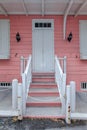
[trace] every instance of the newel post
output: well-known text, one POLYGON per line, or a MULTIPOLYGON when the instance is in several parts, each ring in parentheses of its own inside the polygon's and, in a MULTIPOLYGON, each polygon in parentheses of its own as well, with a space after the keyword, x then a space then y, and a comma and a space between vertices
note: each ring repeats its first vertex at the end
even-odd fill
POLYGON ((69 124, 71 123, 71 107, 70 98, 70 94, 71 90, 70 89, 70 85, 67 85, 66 90, 66 123, 69 124))
POLYGON ((25 114, 26 108, 26 85, 27 87, 26 82, 26 74, 24 72, 22 75, 22 82, 23 80, 22 85, 23 98, 23 116, 25 114))
POLYGON ((17 92, 18 84, 18 80, 16 79, 15 78, 12 82, 12 109, 17 109, 17 96, 18 90, 17 92))
POLYGON ((70 82, 71 92, 71 112, 75 112, 75 111, 76 103, 75 105, 76 101, 76 92, 75 94, 76 90, 76 85, 74 81, 72 81, 70 82))
POLYGON ((18 101, 18 112, 19 114, 18 119, 21 120, 23 119, 23 115, 22 104, 22 84, 20 82, 18 85, 18 97, 17 95, 18 101))

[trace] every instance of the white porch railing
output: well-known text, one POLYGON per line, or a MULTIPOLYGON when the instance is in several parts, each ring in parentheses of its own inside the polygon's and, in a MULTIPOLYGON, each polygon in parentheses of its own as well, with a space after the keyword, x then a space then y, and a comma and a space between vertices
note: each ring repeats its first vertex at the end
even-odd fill
POLYGON ((22 84, 21 83, 18 83, 18 80, 17 79, 15 79, 12 81, 12 86, 9 86, 9 87, 7 86, 4 87, 8 89, 2 89, 1 91, 2 91, 2 93, 5 98, 7 98, 7 106, 5 107, 5 106, 3 106, 3 103, 6 103, 6 101, 5 102, 4 101, 2 101, 3 102, 2 105, 3 107, 0 109, 0 116, 2 116, 2 117, 8 117, 9 116, 9 117, 12 117, 12 116, 18 116, 18 118, 19 120, 22 120, 23 117, 22 115, 22 84), (6 95, 4 94, 4 91, 6 91, 10 89, 10 92, 12 92, 12 97, 11 96, 8 96, 8 94, 6 94, 6 95), (8 100, 10 101, 8 102, 8 100), (10 104, 11 101, 11 104, 10 104), (5 95, 5 96, 4 95, 5 95), (9 106, 8 106, 9 105, 9 106))
POLYGON ((28 95, 28 93, 31 81, 32 78, 32 74, 31 70, 32 72, 31 67, 31 58, 32 60, 31 56, 32 55, 30 55, 27 61, 27 64, 25 69, 23 73, 22 74, 22 78, 23 92, 23 114, 25 114, 26 108, 26 102, 28 95))
POLYGON ((59 57, 55 56, 55 80, 57 84, 59 93, 60 94, 60 98, 62 103, 62 113, 65 114, 65 96, 66 82, 66 57, 62 58, 57 58, 59 57), (64 62, 60 62, 62 63, 62 67, 61 65, 59 60, 62 60, 64 62))
POLYGON ((18 116, 18 119, 21 120, 22 120, 23 116, 24 113, 25 115, 26 107, 26 101, 28 94, 29 88, 31 81, 31 75, 32 77, 31 70, 31 56, 28 57, 30 58, 24 58, 24 60, 22 56, 21 61, 21 66, 22 64, 21 68, 22 67, 21 71, 22 79, 22 83, 18 83, 18 80, 16 79, 15 78, 12 82, 12 105, 10 110, 9 111, 7 107, 7 110, 0 110, 0 116, 6 116, 4 117, 11 116, 18 116))

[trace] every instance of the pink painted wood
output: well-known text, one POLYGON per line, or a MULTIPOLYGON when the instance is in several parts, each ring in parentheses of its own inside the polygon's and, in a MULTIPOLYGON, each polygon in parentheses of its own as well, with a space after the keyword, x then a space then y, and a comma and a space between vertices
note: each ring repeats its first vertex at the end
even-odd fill
POLYGON ((80 90, 80 82, 83 81, 87 81, 87 61, 84 61, 80 60, 79 41, 79 20, 83 20, 83 19, 87 20, 87 16, 79 16, 75 18, 72 16, 68 16, 67 22, 66 37, 66 39, 68 35, 71 31, 73 35, 73 38, 71 42, 70 43, 66 40, 63 40, 63 16, 38 16, 32 15, 34 16, 29 16, 17 15, 19 16, 13 15, 15 16, 0 16, 0 19, 10 19, 10 59, 8 60, 0 60, 0 82, 6 82, 4 81, 11 82, 13 78, 14 79, 16 78, 20 81, 21 81, 20 72, 20 57, 23 56, 27 57, 30 54, 32 54, 32 19, 37 19, 41 18, 46 19, 54 19, 54 38, 55 54, 59 56, 60 57, 67 56, 67 85, 72 80, 76 82, 76 87, 79 92, 80 90), (15 37, 17 32, 19 32, 21 37, 21 40, 18 44, 15 37))

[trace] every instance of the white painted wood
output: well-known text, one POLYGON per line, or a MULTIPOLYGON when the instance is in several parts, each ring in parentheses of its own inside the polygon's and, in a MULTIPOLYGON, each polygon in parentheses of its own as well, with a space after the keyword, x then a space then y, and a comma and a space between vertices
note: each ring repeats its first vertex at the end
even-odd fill
POLYGON ((4 117, 8 117, 17 116, 19 115, 18 110, 0 110, 0 116, 4 117))
POLYGON ((8 16, 8 13, 3 4, 0 4, 0 11, 6 16, 8 16))
POLYGON ((80 39, 80 59, 86 60, 87 58, 87 34, 86 36, 87 32, 87 20, 80 20, 79 25, 80 34, 79 32, 80 36, 79 37, 80 39))
POLYGON ((66 123, 69 124, 71 123, 71 110, 70 97, 70 93, 71 89, 70 91, 70 85, 67 85, 66 90, 66 123))
POLYGON ((63 71, 66 75, 67 70, 66 69, 66 56, 64 56, 64 60, 63 67, 64 68, 63 71))
POLYGON ((28 16, 28 12, 25 1, 23 0, 22 1, 23 7, 26 14, 26 16, 28 16))
POLYGON ((45 2, 46 1, 42 0, 42 16, 44 16, 45 10, 45 2))
POLYGON ((67 8, 64 15, 63 26, 63 37, 65 41, 66 35, 66 27, 67 17, 71 8, 72 4, 73 4, 73 0, 70 0, 67 8))
POLYGON ((24 72, 22 75, 22 87, 23 91, 22 89, 23 93, 23 98, 22 96, 23 104, 23 109, 22 107, 23 111, 23 116, 25 114, 26 110, 26 85, 27 87, 26 83, 27 85, 26 80, 26 74, 24 72))
POLYGON ((33 54, 32 58, 33 70, 35 72, 53 72, 54 70, 54 32, 53 27, 54 29, 53 20, 49 20, 45 19, 47 20, 41 19, 37 19, 39 20, 33 20, 32 22, 33 36, 32 34, 33 48, 32 46, 33 50, 33 54), (50 22, 52 26, 50 27, 52 28, 35 28, 35 22, 44 22, 42 23, 46 22, 50 22))
POLYGON ((0 59, 9 59, 10 57, 10 25, 9 20, 0 20, 0 59))
POLYGON ((75 112, 76 104, 76 85, 74 81, 72 81, 70 82, 71 92, 71 99, 70 97, 71 101, 71 112, 75 112))
POLYGON ((21 83, 19 83, 18 86, 18 97, 17 95, 18 101, 18 119, 21 120, 22 120, 23 116, 23 109, 22 111, 23 103, 22 105, 23 102, 22 97, 23 99, 22 95, 23 91, 22 93, 22 87, 23 87, 21 83))
POLYGON ((42 68, 44 72, 54 72, 54 36, 53 32, 54 34, 53 30, 43 30, 43 34, 44 38, 43 39, 44 42, 43 47, 43 51, 42 49, 43 53, 42 52, 43 55, 43 68, 42 68))
MULTIPOLYGON (((65 114, 65 108, 66 110, 65 105, 65 96, 66 82, 66 73, 63 73, 63 71, 60 65, 59 58, 58 59, 56 55, 55 58, 55 80, 57 84, 58 89, 60 96, 60 97, 62 104, 62 114, 65 114)), ((64 58, 61 59, 64 60, 64 58)), ((63 61, 63 63, 64 63, 64 62, 63 61)), ((63 66, 64 66, 64 65, 63 64, 63 66)))
POLYGON ((16 79, 15 78, 12 82, 12 109, 15 109, 13 110, 17 109, 17 98, 18 90, 17 92, 18 88, 18 80, 16 79))
MULTIPOLYGON (((57 14, 62 15, 60 14, 64 15, 64 12, 66 8, 66 6, 69 1, 70 0, 45 0, 45 15, 54 15, 52 14, 57 15, 55 14, 59 15, 57 14)), ((22 0, 14 0, 16 1, 8 0, 0 0, 0 3, 4 6, 3 10, 5 7, 5 10, 9 11, 7 12, 9 15, 22 14, 26 15, 26 10, 24 8, 26 7, 23 7, 22 0)), ((33 15, 37 14, 42 15, 42 0, 24 0, 24 1, 26 5, 27 10, 28 10, 30 15, 35 14, 33 15)), ((76 11, 77 11, 79 6, 83 3, 83 0, 72 0, 74 1, 73 4, 72 8, 69 13, 69 14, 74 15, 76 11)), ((82 8, 82 9, 79 14, 87 14, 87 12, 86 8, 82 8)), ((5 11, 1 11, 0 14, 5 14, 5 11)))
POLYGON ((65 106, 66 99, 65 101, 66 96, 65 98, 66 88, 66 74, 64 72, 63 74, 62 87, 62 91, 61 89, 62 95, 62 113, 65 114, 66 104, 65 106))
POLYGON ((85 0, 80 6, 78 10, 76 11, 75 16, 75 17, 79 15, 80 11, 87 5, 87 0, 85 0))
POLYGON ((32 61, 33 67, 33 71, 35 72, 36 71, 37 72, 42 71, 43 64, 43 60, 42 49, 43 44, 42 41, 42 36, 43 38, 42 31, 40 30, 35 30, 33 33, 33 54, 32 59, 33 63, 32 61))
POLYGON ((71 119, 75 119, 82 120, 87 120, 87 113, 71 113, 71 119))
POLYGON ((32 72, 31 63, 32 65, 31 60, 31 55, 30 55, 27 63, 26 68, 23 74, 22 75, 22 86, 23 96, 23 100, 22 98, 23 102, 23 109, 22 107, 23 111, 23 115, 25 115, 26 109, 26 102, 28 95, 29 90, 32 77, 32 72))
POLYGON ((24 72, 24 57, 22 55, 20 61, 21 59, 21 75, 22 77, 22 73, 24 72))

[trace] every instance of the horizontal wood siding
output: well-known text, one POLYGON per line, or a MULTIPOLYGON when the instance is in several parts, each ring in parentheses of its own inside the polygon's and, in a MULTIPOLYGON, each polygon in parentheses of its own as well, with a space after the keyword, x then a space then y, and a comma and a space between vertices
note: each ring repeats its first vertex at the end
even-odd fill
POLYGON ((25 16, 19 15, 21 16, 17 16, 13 15, 15 16, 0 16, 0 19, 9 19, 10 21, 10 59, 8 60, 0 60, 0 82, 3 81, 12 81, 12 79, 17 78, 18 80, 22 79, 20 77, 20 57, 23 56, 27 57, 28 55, 32 53, 32 19, 40 19, 38 18, 45 19, 43 18, 50 19, 54 19, 54 42, 55 54, 59 56, 60 57, 67 56, 67 85, 72 80, 76 81, 76 84, 77 90, 80 90, 80 82, 87 82, 87 60, 83 61, 84 60, 80 60, 80 51, 79 46, 80 48, 79 37, 79 20, 87 20, 87 16, 79 16, 75 18, 72 16, 68 16, 67 22, 66 37, 67 38, 69 33, 72 32, 73 36, 73 38, 71 42, 66 41, 68 40, 63 40, 63 16, 25 16), (18 44, 16 41, 15 36, 17 32, 19 32, 21 37, 21 40, 18 44))

